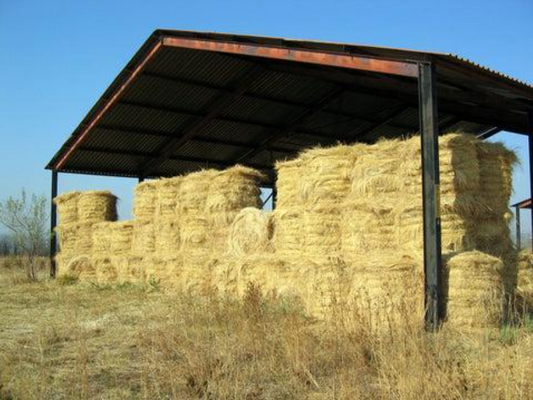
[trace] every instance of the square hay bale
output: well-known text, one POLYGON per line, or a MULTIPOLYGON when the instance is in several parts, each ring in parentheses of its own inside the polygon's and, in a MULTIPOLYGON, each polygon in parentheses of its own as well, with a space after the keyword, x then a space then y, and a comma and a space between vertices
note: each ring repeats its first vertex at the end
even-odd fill
POLYGON ((107 221, 115 221, 117 218, 117 212, 116 207, 117 197, 108 191, 88 191, 80 193, 78 200, 78 220, 82 223, 93 223, 107 221))
POLYGON ((127 255, 131 253, 132 248, 132 244, 133 230, 134 226, 133 221, 120 221, 111 223, 110 228, 110 234, 109 238, 110 242, 110 251, 112 255, 127 255))
POLYGON ((139 222, 153 221, 156 213, 156 209, 158 198, 157 187, 157 181, 150 180, 139 183, 134 189, 133 210, 134 219, 139 222))
POLYGON ((53 199, 54 204, 57 206, 57 210, 59 215, 59 224, 69 224, 73 223, 78 222, 78 203, 81 192, 74 191, 72 192, 67 192, 60 195, 53 199))
POLYGON ((173 220, 178 217, 179 207, 180 188, 183 178, 181 177, 175 177, 173 178, 167 178, 154 181, 157 196, 156 201, 157 201, 156 210, 156 219, 161 220, 166 220, 168 219, 173 220))
POLYGON ((447 324, 459 329, 471 329, 495 327, 499 325, 503 319, 505 295, 505 287, 503 279, 504 264, 502 260, 484 253, 476 251, 461 253, 450 258, 446 267, 447 300, 446 304, 447 324))
POLYGON ((154 223, 150 220, 151 221, 140 221, 134 220, 133 226, 132 241, 132 255, 137 256, 142 256, 151 255, 155 252, 156 248, 156 231, 154 223))
POLYGON ((158 256, 169 257, 176 255, 180 249, 180 219, 169 219, 163 220, 158 220, 156 224, 154 225, 157 233, 155 236, 155 251, 158 256))

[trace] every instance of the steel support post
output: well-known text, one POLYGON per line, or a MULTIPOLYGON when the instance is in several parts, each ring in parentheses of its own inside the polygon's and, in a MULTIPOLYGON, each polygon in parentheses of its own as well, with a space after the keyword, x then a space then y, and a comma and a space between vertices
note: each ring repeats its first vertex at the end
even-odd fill
POLYGON ((425 304, 426 312, 425 317, 427 329, 434 330, 438 329, 440 318, 440 298, 441 292, 440 285, 442 265, 441 260, 441 234, 440 201, 439 157, 438 140, 438 119, 436 85, 436 73, 433 63, 419 63, 419 70, 418 84, 419 92, 419 113, 420 119, 423 195, 423 213, 425 289, 425 304))
MULTIPOLYGON (((533 110, 528 113, 527 123, 527 127, 529 150, 529 199, 533 198, 533 110)), ((532 212, 531 219, 531 251, 533 251, 533 207, 530 212, 532 212)))
POLYGON ((50 275, 53 279, 56 275, 56 267, 55 256, 57 252, 57 241, 55 229, 57 225, 57 208, 54 202, 55 197, 57 197, 58 189, 58 172, 53 169, 51 179, 51 204, 50 223, 51 221, 50 232, 50 275))
POLYGON ((515 207, 515 212, 516 232, 516 245, 519 251, 521 248, 521 232, 520 213, 520 207, 516 206, 515 207))

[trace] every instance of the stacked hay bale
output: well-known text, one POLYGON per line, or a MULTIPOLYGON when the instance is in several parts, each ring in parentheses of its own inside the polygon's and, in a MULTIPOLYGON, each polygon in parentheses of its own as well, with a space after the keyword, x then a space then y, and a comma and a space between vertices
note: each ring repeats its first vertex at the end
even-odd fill
POLYGON ((350 189, 350 180, 349 175, 359 146, 341 146, 313 149, 304 153, 296 160, 276 163, 276 169, 278 174, 277 187, 277 203, 273 218, 275 227, 274 244, 277 253, 289 258, 307 257, 319 262, 330 262, 337 259, 341 250, 341 214, 343 201, 350 189))
POLYGON ((446 270, 448 276, 446 280, 448 296, 446 305, 447 309, 447 320, 450 325, 456 328, 463 329, 487 328, 499 324, 502 320, 504 314, 505 298, 505 289, 503 277, 504 264, 500 259, 478 251, 464 252, 450 258, 446 270))
MULTIPOLYGON (((421 154, 419 135, 405 140, 384 140, 372 145, 361 144, 306 151, 295 160, 277 164, 278 178, 278 204, 275 213, 275 228, 274 241, 279 254, 289 259, 304 259, 310 255, 323 264, 338 258, 352 272, 353 288, 373 288, 386 286, 390 275, 394 275, 397 282, 410 281, 414 275, 419 287, 423 286, 422 261, 423 231, 421 154), (321 168, 312 165, 311 160, 324 155, 325 171, 332 171, 333 178, 321 173, 321 168), (319 228, 319 247, 314 242, 313 220, 319 228), (397 268, 399 260, 404 260, 410 256, 410 263, 400 263, 406 268, 397 268), (322 186, 332 181, 332 189, 321 190, 322 186)), ((496 240, 497 236, 504 242, 508 239, 507 216, 512 167, 515 159, 513 154, 499 145, 486 144, 467 134, 451 134, 440 137, 440 190, 443 251, 456 253, 480 249, 501 257, 512 258, 512 248, 508 246, 496 252, 486 237, 496 240), (484 191, 497 192, 498 201, 484 202, 487 195, 484 191), (479 225, 480 217, 490 210, 492 214, 479 225)), ((512 280, 512 265, 508 262, 509 268, 501 271, 504 280, 512 280)), ((422 292, 410 294, 418 306, 423 302, 422 292)), ((379 299, 384 289, 373 290, 372 298, 379 299)), ((389 301, 403 297, 399 294, 386 297, 389 301)))
POLYGON ((92 261, 95 267, 98 283, 111 283, 119 281, 126 281, 133 282, 138 281, 141 277, 131 273, 129 266, 129 261, 132 250, 132 242, 134 225, 133 221, 120 221, 116 222, 106 222, 98 223, 93 226, 93 242, 92 261))
POLYGON ((116 204, 117 198, 108 191, 88 191, 86 192, 68 192, 57 197, 53 200, 58 207, 59 223, 57 230, 59 238, 59 250, 57 260, 58 275, 75 272, 81 278, 94 279, 94 266, 83 268, 79 265, 92 263, 93 239, 93 229, 95 224, 106 221, 112 221, 117 219, 116 204))
POLYGON ((202 273, 208 278, 210 260, 225 253, 228 247, 228 239, 233 221, 242 209, 248 207, 257 207, 260 203, 260 190, 258 184, 263 177, 260 173, 252 169, 238 166, 221 171, 213 170, 204 170, 178 177, 152 181, 135 192, 146 198, 151 195, 155 204, 152 208, 139 206, 143 216, 147 216, 147 222, 140 223, 137 212, 134 228, 134 254, 138 256, 145 254, 151 256, 147 263, 146 278, 158 280, 164 285, 192 289, 188 284, 196 280, 191 277, 202 273), (154 247, 144 248, 140 229, 147 229, 150 214, 156 239, 154 247))
POLYGON ((133 206, 134 226, 132 241, 132 255, 141 257, 155 254, 155 232, 154 223, 156 212, 158 193, 157 195, 156 181, 145 181, 137 185, 134 190, 133 206))
POLYGON ((520 315, 533 313, 533 253, 529 250, 522 250, 517 256, 517 275, 516 298, 516 310, 520 315))

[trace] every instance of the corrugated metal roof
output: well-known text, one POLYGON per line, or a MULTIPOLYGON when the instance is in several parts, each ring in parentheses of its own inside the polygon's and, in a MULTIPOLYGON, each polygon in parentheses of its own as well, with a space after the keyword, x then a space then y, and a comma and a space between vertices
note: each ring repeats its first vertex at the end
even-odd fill
POLYGON ((174 38, 231 44, 261 49, 280 49, 317 54, 394 60, 409 63, 434 62, 438 73, 439 125, 442 131, 459 130, 477 134, 498 132, 497 128, 522 133, 527 131, 527 112, 533 110, 533 86, 455 55, 352 44, 202 32, 158 30, 154 32, 102 96, 47 166, 58 171, 139 177, 149 161, 158 158, 167 146, 177 142, 196 125, 194 135, 171 151, 168 160, 163 159, 148 176, 169 176, 208 166, 221 167, 240 162, 268 168, 277 159, 289 157, 304 147, 362 140, 371 142, 382 136, 393 137, 410 134, 418 130, 417 87, 416 79, 337 67, 302 63, 295 59, 273 59, 251 52, 239 54, 224 54, 214 48, 208 51, 164 46, 164 38, 174 38), (257 75, 243 91, 236 87, 249 76, 251 70, 257 75), (232 99, 222 107, 213 111, 224 98, 232 99), (308 116, 305 111, 318 105, 322 105, 308 116), (197 125, 207 115, 211 121, 197 125))

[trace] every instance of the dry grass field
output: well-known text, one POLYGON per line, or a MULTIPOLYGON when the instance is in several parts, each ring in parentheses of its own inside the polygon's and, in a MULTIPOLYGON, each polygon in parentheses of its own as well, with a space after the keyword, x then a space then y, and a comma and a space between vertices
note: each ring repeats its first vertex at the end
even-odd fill
POLYGON ((44 269, 38 283, 27 282, 22 271, 13 266, 0 268, 0 399, 31 399, 93 398, 102 399, 363 399, 506 399, 533 398, 533 332, 528 325, 468 334, 443 329, 437 334, 425 333, 412 318, 407 304, 402 311, 404 323, 379 332, 372 331, 364 307, 347 310, 335 305, 326 321, 318 321, 304 314, 296 301, 262 294, 260 288, 250 285, 244 300, 224 299, 214 291, 201 297, 180 293, 163 293, 155 283, 147 287, 126 285, 110 287, 76 283, 66 278, 50 282, 44 269))

